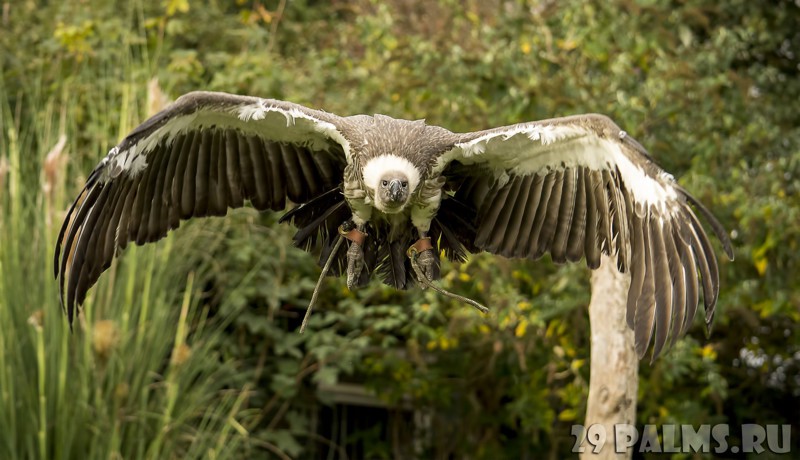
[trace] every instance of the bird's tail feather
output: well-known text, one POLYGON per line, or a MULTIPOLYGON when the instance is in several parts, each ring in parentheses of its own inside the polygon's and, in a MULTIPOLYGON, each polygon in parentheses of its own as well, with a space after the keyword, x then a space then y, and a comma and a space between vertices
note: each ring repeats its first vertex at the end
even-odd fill
POLYGON ((407 263, 406 250, 410 245, 404 240, 386 241, 378 247, 378 259, 380 262, 378 266, 378 273, 384 283, 399 289, 405 289, 409 287, 409 281, 413 278, 408 275, 410 265, 407 263))

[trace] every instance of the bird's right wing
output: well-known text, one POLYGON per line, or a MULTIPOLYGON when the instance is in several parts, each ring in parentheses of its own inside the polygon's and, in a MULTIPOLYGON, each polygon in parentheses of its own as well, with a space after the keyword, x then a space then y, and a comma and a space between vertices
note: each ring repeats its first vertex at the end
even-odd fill
POLYGON ((60 285, 62 303, 72 323, 76 306, 82 304, 88 290, 110 265, 113 258, 130 242, 141 244, 161 239, 170 230, 178 227, 181 220, 202 216, 225 215, 228 208, 241 207, 248 200, 258 210, 283 210, 287 200, 301 204, 332 189, 342 182, 344 166, 349 162, 349 144, 342 132, 342 117, 287 102, 211 92, 194 92, 181 97, 173 104, 140 125, 106 156, 91 173, 84 188, 68 210, 55 248, 54 269, 60 285))
POLYGON ((507 126, 473 133, 464 133, 453 149, 440 156, 435 171, 459 180, 452 199, 475 210, 473 248, 509 257, 538 258, 549 252, 555 262, 577 261, 584 257, 591 268, 599 266, 601 252, 615 257, 620 271, 630 270, 632 281, 628 296, 627 320, 635 335, 637 353, 641 358, 653 340, 653 357, 659 354, 671 333, 673 341, 691 325, 698 302, 698 274, 701 281, 707 324, 711 323, 719 291, 719 270, 715 253, 695 210, 704 217, 720 240, 727 255, 733 259, 732 245, 725 231, 714 216, 651 160, 645 149, 605 116, 589 114, 507 126))

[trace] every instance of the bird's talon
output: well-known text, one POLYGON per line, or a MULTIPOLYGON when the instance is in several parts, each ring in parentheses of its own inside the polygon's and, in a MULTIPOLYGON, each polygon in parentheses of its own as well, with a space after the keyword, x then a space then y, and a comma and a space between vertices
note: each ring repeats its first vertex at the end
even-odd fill
POLYGON ((357 226, 351 221, 347 221, 339 227, 338 231, 340 235, 351 242, 347 252, 347 286, 351 291, 358 287, 359 280, 364 267, 364 256, 363 245, 366 239, 367 235, 363 230, 363 226, 357 226))
POLYGON ((356 242, 352 242, 349 247, 347 253, 347 259, 348 263, 347 270, 347 286, 351 291, 358 287, 358 282, 362 271, 364 267, 364 254, 362 245, 356 242))
MULTIPOLYGON (((423 251, 416 254, 417 262, 419 265, 422 273, 429 282, 433 282, 435 278, 436 256, 432 248, 423 251)), ((424 289, 424 284, 421 285, 424 289)))
MULTIPOLYGON (((407 249, 407 255, 417 263, 420 269, 421 274, 425 277, 428 282, 433 282, 437 277, 438 261, 429 237, 422 237, 407 249)), ((421 282, 420 284, 423 289, 426 288, 428 283, 421 282)))

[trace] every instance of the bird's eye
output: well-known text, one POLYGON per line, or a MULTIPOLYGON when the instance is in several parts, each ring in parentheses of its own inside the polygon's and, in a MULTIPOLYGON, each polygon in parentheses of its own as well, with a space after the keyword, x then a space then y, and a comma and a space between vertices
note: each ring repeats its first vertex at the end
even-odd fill
POLYGON ((403 188, 406 188, 408 184, 409 183, 405 181, 404 180, 401 184, 403 188))
POLYGON ((383 185, 381 186, 385 186, 384 187, 388 185, 388 181, 386 180, 382 180, 381 184, 383 185))

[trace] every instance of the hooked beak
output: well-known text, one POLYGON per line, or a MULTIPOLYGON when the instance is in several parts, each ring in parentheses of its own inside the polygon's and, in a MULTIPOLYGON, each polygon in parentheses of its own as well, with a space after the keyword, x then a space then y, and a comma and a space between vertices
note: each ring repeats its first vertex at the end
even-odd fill
POLYGON ((391 180, 389 187, 389 197, 392 202, 398 203, 403 201, 403 189, 400 180, 391 180))

